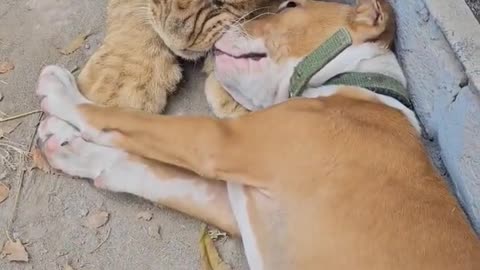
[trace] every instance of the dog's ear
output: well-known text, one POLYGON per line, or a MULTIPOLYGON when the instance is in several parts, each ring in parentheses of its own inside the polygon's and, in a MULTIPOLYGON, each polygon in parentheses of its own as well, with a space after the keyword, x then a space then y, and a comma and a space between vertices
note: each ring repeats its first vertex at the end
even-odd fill
POLYGON ((385 22, 385 18, 387 14, 384 11, 382 7, 381 2, 386 2, 382 0, 358 0, 357 5, 355 10, 355 14, 354 23, 366 25, 371 26, 378 26, 382 27, 385 22))
POLYGON ((357 0, 357 5, 353 14, 351 23, 353 28, 358 36, 363 41, 377 41, 382 43, 386 47, 390 46, 393 41, 395 28, 393 9, 386 0, 357 0))

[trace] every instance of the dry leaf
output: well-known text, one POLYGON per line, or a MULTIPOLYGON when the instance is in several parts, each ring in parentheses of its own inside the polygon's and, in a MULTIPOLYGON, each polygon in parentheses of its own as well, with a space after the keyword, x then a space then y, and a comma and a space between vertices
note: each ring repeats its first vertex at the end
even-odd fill
POLYGON ((41 150, 36 146, 34 146, 30 154, 32 158, 32 169, 34 169, 36 168, 46 173, 52 173, 53 171, 52 167, 50 166, 48 162, 45 158, 41 152, 41 150))
POLYGON ((0 203, 1 203, 6 200, 9 196, 9 194, 10 190, 8 186, 2 183, 0 183, 0 203))
POLYGON ((217 229, 211 229, 213 230, 208 230, 208 234, 211 239, 215 241, 219 240, 221 238, 225 238, 227 237, 227 233, 225 232, 223 232, 217 229))
POLYGON ((88 33, 86 34, 81 34, 79 35, 75 38, 64 48, 60 50, 60 53, 64 54, 62 55, 67 55, 71 54, 80 48, 83 44, 90 34, 88 33))
POLYGON ((152 220, 153 216, 153 213, 152 213, 148 211, 143 211, 137 214, 137 219, 139 219, 143 220, 148 221, 152 220))
POLYGON ((86 223, 86 227, 93 229, 96 229, 101 227, 107 223, 109 219, 109 214, 108 212, 100 211, 102 212, 98 212, 88 215, 86 223))
POLYGON ((73 267, 68 264, 66 264, 64 268, 64 270, 74 270, 73 267))
POLYGON ((215 246, 213 242, 208 233, 206 226, 203 226, 202 233, 200 240, 200 250, 201 256, 202 270, 231 270, 231 267, 221 259, 215 246))
POLYGON ((2 252, 6 257, 8 261, 13 262, 13 261, 18 262, 27 262, 29 261, 28 254, 25 248, 22 244, 20 240, 15 241, 11 239, 9 239, 5 244, 3 248, 2 252))
POLYGON ((13 63, 6 61, 4 62, 0 62, 0 74, 4 74, 15 69, 15 67, 13 63))

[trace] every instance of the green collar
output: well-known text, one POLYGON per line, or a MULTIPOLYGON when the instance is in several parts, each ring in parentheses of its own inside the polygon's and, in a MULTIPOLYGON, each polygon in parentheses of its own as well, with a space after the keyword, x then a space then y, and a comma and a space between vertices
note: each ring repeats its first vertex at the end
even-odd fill
MULTIPOLYGON (((347 48, 352 45, 352 39, 347 29, 342 28, 331 37, 324 43, 309 55, 295 67, 294 72, 290 80, 290 84, 289 93, 290 97, 296 97, 301 96, 311 78, 347 48)), ((358 86, 367 89, 376 93, 389 96, 394 98, 410 109, 412 109, 412 105, 409 97, 408 92, 402 84, 396 80, 383 74, 375 73, 348 72, 340 74, 324 83, 324 85, 343 85, 358 86)))

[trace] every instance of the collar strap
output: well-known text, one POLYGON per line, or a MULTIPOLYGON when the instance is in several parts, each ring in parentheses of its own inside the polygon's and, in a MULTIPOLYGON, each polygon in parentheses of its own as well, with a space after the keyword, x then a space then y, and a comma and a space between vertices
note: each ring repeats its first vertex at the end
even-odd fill
POLYGON ((397 80, 389 76, 377 73, 359 72, 347 72, 338 75, 325 82, 324 85, 342 85, 355 86, 367 89, 375 93, 384 95, 389 96, 396 99, 408 108, 413 109, 412 103, 411 103, 407 89, 397 80))
MULTIPOLYGON (((293 74, 290 80, 289 94, 291 98, 301 96, 311 78, 347 48, 352 45, 352 37, 347 29, 342 28, 331 37, 296 66, 293 74)), ((324 85, 343 85, 356 86, 371 90, 376 93, 386 95, 394 98, 410 109, 413 107, 406 89, 400 82, 386 75, 375 73, 348 72, 339 75, 327 81, 324 85)))
POLYGON ((296 66, 293 74, 290 80, 290 84, 289 93, 290 97, 300 97, 311 78, 348 47, 352 45, 352 39, 347 29, 342 28, 331 37, 296 66))

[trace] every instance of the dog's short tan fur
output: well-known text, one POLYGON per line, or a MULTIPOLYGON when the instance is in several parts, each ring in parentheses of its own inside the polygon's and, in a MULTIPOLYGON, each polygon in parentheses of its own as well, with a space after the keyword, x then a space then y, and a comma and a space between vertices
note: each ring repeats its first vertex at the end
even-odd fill
MULTIPOLYGON (((460 270, 480 268, 480 247, 478 239, 464 215, 458 203, 432 165, 416 130, 402 112, 365 95, 356 87, 342 88, 334 96, 311 99, 296 99, 233 119, 219 120, 202 117, 170 117, 128 112, 113 108, 105 108, 83 103, 74 92, 53 92, 40 84, 38 93, 46 98, 42 104, 44 110, 77 126, 85 136, 98 143, 105 144, 154 161, 146 164, 150 169, 164 167, 156 161, 166 163, 194 172, 200 176, 189 180, 197 183, 217 180, 217 191, 211 190, 217 202, 230 203, 238 228, 227 224, 233 224, 231 215, 226 214, 213 220, 204 216, 207 221, 229 227, 232 232, 241 234, 251 269, 324 269, 393 270, 397 269, 460 270), (236 212, 237 200, 224 201, 226 189, 218 185, 226 180, 229 195, 241 193, 245 198, 246 213, 236 212), (246 221, 251 229, 251 233, 245 230, 246 221), (62 102, 55 102, 56 97, 63 97, 62 102), (65 109, 60 110, 55 104, 62 105, 65 109)), ((252 36, 262 38, 269 47, 269 53, 281 63, 282 58, 293 54, 304 57, 341 27, 348 27, 356 44, 373 41, 389 45, 392 40, 393 15, 387 3, 382 0, 360 0, 356 7, 303 0, 298 0, 299 8, 248 23, 245 28, 252 36), (300 34, 295 37, 281 35, 282 31, 300 34)), ((183 202, 182 210, 200 218, 207 209, 196 210, 193 201, 188 207, 188 200, 183 202)), ((55 72, 46 70, 42 76, 46 78, 55 72)))
POLYGON ((81 109, 89 124, 99 129, 120 131, 114 145, 133 153, 188 169, 210 179, 224 179, 249 186, 250 214, 255 223, 261 251, 267 269, 316 269, 320 266, 329 269, 478 269, 480 258, 478 241, 454 197, 450 194, 444 181, 436 172, 414 130, 400 113, 375 103, 339 96, 323 100, 304 100, 294 101, 234 120, 218 121, 201 118, 173 119, 131 114, 87 106, 81 109), (178 134, 197 134, 194 136, 178 136, 178 134), (256 189, 266 190, 266 195, 256 189))
POLYGON ((267 12, 273 3, 278 4, 281 0, 241 0, 227 1, 219 6, 205 0, 109 0, 108 8, 106 37, 102 45, 89 60, 79 75, 78 80, 79 87, 85 96, 96 103, 111 106, 136 109, 154 113, 160 112, 165 108, 168 95, 176 90, 178 84, 182 78, 182 70, 177 57, 193 60, 205 55, 222 32, 223 27, 250 13, 255 14, 267 12))

